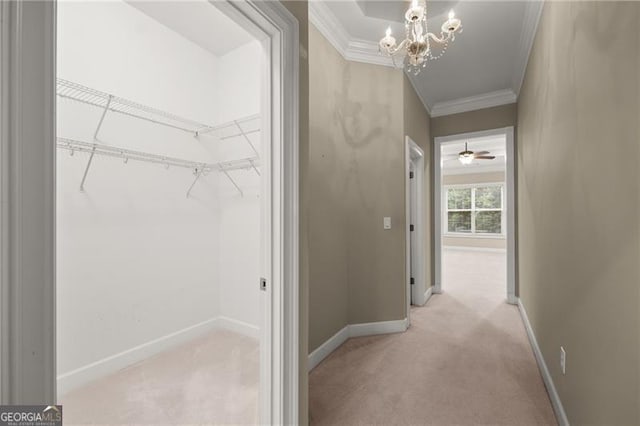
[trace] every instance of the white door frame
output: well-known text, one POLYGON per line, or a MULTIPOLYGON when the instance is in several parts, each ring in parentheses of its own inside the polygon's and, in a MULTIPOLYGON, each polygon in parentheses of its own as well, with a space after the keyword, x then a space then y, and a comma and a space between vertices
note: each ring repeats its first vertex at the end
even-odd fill
POLYGON ((406 232, 406 274, 407 296, 407 318, 409 322, 410 305, 412 300, 414 305, 424 305, 427 299, 426 290, 424 233, 426 230, 424 221, 425 205, 425 191, 424 186, 425 162, 424 151, 407 135, 405 141, 405 190, 406 232), (410 225, 412 224, 411 217, 411 187, 410 170, 412 162, 414 166, 414 180, 416 187, 416 204, 414 226, 416 235, 422 236, 415 239, 414 250, 412 250, 410 225), (413 257, 415 267, 413 276, 415 283, 411 286, 411 262, 413 257))
MULTIPOLYGON (((56 67, 56 2, 0 2, 0 54, 2 58, 0 81, 0 287, 0 399, 2 404, 52 404, 56 402, 55 279, 55 263, 56 67)), ((261 424, 294 424, 298 422, 298 321, 298 88, 299 42, 298 23, 281 2, 243 1, 211 2, 235 19, 251 22, 264 37, 271 53, 269 62, 270 100, 266 107, 265 133, 271 134, 271 150, 262 161, 267 190, 271 192, 271 205, 267 212, 272 257, 265 271, 269 284, 264 295, 270 309, 265 310, 264 338, 271 342, 270 349, 261 353, 262 375, 261 424)))
POLYGON ((507 301, 512 304, 517 304, 516 291, 516 249, 515 206, 516 202, 515 181, 515 153, 514 128, 512 126, 503 128, 438 137, 434 139, 433 151, 434 165, 434 197, 433 202, 434 232, 434 293, 442 293, 442 169, 441 146, 454 141, 484 137, 505 135, 506 139, 506 155, 505 194, 507 210, 506 238, 507 248, 507 301))

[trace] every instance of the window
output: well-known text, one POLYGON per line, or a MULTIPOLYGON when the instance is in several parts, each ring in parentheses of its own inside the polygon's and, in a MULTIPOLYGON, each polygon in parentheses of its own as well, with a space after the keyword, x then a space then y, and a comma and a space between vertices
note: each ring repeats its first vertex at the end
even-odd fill
POLYGON ((477 234, 503 235, 503 184, 483 184, 478 185, 446 188, 446 206, 445 233, 468 234, 479 235, 477 234))

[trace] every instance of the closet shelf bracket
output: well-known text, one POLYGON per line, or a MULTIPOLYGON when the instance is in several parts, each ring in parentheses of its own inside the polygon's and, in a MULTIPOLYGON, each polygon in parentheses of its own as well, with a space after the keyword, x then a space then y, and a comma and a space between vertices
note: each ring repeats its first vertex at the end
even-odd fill
POLYGON ((91 150, 83 175, 80 185, 80 191, 84 193, 84 186, 87 176, 89 170, 93 159, 95 154, 96 148, 95 143, 91 150))
POLYGON ((93 137, 94 141, 98 141, 98 134, 100 130, 106 115, 109 110, 113 97, 113 95, 108 95, 108 98, 100 119, 97 126, 93 137))
POLYGON ((186 198, 189 198, 192 190, 195 185, 202 175, 204 168, 204 164, 202 167, 194 169, 194 173, 195 177, 192 183, 188 189, 186 194, 186 198))
POLYGON ((226 169, 221 169, 221 170, 236 188, 242 197, 244 196, 243 192, 236 182, 235 181, 230 175, 227 171, 226 169))
POLYGON ((255 155, 259 157, 259 154, 255 147, 251 141, 248 136, 240 125, 237 120, 234 120, 234 123, 237 127, 240 133, 245 140, 254 152, 255 155))

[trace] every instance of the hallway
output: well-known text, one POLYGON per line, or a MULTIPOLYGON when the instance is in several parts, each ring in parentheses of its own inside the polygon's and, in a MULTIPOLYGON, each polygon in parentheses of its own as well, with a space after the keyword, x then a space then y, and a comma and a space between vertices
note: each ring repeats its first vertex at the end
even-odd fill
POLYGON ((350 339, 310 373, 310 415, 312 424, 434 424, 501 424, 516 425, 533 424, 556 425, 555 417, 517 308, 505 302, 504 278, 494 273, 504 261, 504 253, 445 250, 443 254, 445 282, 443 294, 433 296, 424 307, 414 307, 411 312, 411 327, 404 333, 350 339), (467 267, 463 269, 458 267, 463 256, 467 267), (473 282, 467 277, 477 277, 473 282))

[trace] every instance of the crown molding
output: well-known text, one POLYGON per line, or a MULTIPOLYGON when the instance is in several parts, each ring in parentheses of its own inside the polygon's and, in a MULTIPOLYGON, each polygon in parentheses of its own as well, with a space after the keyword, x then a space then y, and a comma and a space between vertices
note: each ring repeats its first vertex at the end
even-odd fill
POLYGON ((319 0, 309 1, 309 20, 346 60, 384 66, 394 67, 393 60, 389 57, 384 56, 379 53, 377 42, 352 38, 335 15, 326 5, 323 1, 319 0))
POLYGON ((350 36, 330 9, 321 1, 315 0, 308 3, 308 10, 309 20, 318 30, 334 47, 344 58, 350 40, 350 36))
POLYGON ((409 73, 405 73, 410 83, 419 99, 425 108, 430 118, 431 116, 432 118, 432 111, 430 106, 425 99, 422 94, 418 89, 411 74, 409 73))
POLYGON ((519 42, 518 54, 516 61, 513 75, 512 88, 515 95, 519 94, 524 78, 526 71, 527 65, 534 41, 544 4, 544 0, 539 0, 535 1, 527 1, 525 9, 522 29, 519 42))
POLYGON ((471 111, 513 103, 517 101, 517 95, 510 89, 505 89, 474 96, 436 103, 431 109, 431 117, 436 117, 471 111))

